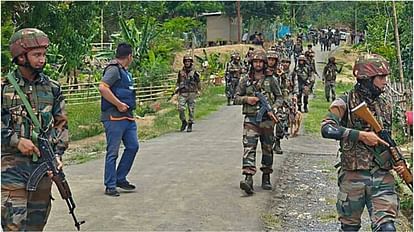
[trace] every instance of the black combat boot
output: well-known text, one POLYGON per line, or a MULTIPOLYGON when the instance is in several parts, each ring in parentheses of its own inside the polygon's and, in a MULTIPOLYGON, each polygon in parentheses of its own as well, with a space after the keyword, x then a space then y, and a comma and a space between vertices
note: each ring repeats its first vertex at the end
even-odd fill
POLYGON ((253 179, 251 174, 245 174, 245 180, 240 181, 240 188, 245 191, 248 195, 250 195, 254 193, 253 190, 254 190, 253 187, 253 179))
POLYGON ((270 174, 268 173, 263 173, 262 176, 262 185, 261 185, 264 190, 272 190, 272 186, 270 180, 270 174))
POLYGON ((307 113, 308 113, 308 105, 306 104, 304 104, 304 112, 307 113))
POLYGON ((330 102, 329 97, 326 98, 327 102, 330 102))
POLYGON ((231 98, 228 97, 227 100, 227 105, 230 106, 231 104, 231 98))
POLYGON ((187 128, 187 132, 192 132, 192 127, 193 123, 189 122, 187 128))
POLYGON ((273 145, 273 151, 277 154, 283 154, 283 152, 280 145, 280 139, 275 139, 275 141, 273 145))
POLYGON ((187 126, 187 122, 184 120, 183 119, 182 124, 180 130, 180 131, 184 131, 187 126))

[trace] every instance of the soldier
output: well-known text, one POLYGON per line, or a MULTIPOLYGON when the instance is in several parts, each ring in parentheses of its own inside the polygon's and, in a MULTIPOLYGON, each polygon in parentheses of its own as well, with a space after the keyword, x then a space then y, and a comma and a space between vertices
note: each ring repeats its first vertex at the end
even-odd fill
POLYGON ((298 38, 296 43, 294 44, 293 49, 294 54, 295 66, 297 65, 298 57, 302 54, 303 50, 303 46, 302 45, 301 39, 298 38))
POLYGON ((242 68, 240 60, 240 56, 237 52, 232 55, 232 61, 228 63, 226 70, 227 75, 226 76, 226 88, 227 104, 230 105, 230 102, 235 99, 234 98, 234 94, 239 82, 241 76, 242 70, 242 68))
POLYGON ((326 51, 326 46, 325 46, 326 44, 327 36, 325 32, 326 31, 321 30, 320 33, 319 40, 321 48, 321 51, 326 51))
POLYGON ((310 74, 310 82, 311 82, 310 86, 310 90, 313 95, 314 92, 315 77, 315 73, 318 77, 319 75, 316 70, 315 53, 312 49, 312 45, 310 43, 308 46, 308 50, 305 52, 306 62, 309 68, 310 74))
POLYGON ((291 38, 291 34, 289 33, 287 33, 285 39, 284 44, 287 55, 288 58, 290 59, 292 55, 293 44, 294 44, 293 40, 291 38))
POLYGON ((311 83, 310 78, 310 71, 308 66, 306 63, 306 59, 304 55, 300 55, 298 58, 298 64, 295 68, 292 75, 298 80, 298 87, 299 91, 298 96, 298 105, 299 111, 308 113, 308 95, 309 97, 311 83), (302 111, 302 102, 304 106, 304 111, 302 111), (303 97, 303 102, 302 99, 302 95, 303 97))
POLYGON ((46 175, 42 178, 38 186, 37 191, 31 192, 26 191, 26 184, 31 173, 40 166, 41 162, 36 160, 40 153, 37 143, 35 131, 46 131, 53 146, 57 159, 59 170, 64 166, 61 159, 68 145, 68 130, 64 99, 59 83, 52 80, 42 72, 46 62, 46 54, 49 43, 48 36, 40 30, 32 28, 25 28, 14 33, 10 41, 10 48, 13 61, 18 67, 10 73, 11 77, 17 81, 17 87, 7 80, 3 80, 1 85, 2 111, 1 124, 2 128, 1 143, 1 165, 2 169, 1 176, 1 224, 4 231, 16 230, 21 231, 42 231, 47 221, 51 207, 51 179, 46 175), (36 126, 30 115, 31 110, 39 120, 41 125, 36 126), (26 97, 29 103, 27 109, 21 98, 26 97))
MULTIPOLYGON (((363 102, 367 103, 369 108, 385 130, 391 131, 392 125, 392 103, 382 94, 387 84, 387 77, 390 73, 389 64, 383 57, 373 54, 358 57, 353 68, 353 73, 357 80, 356 84, 350 92, 332 102, 328 114, 321 124, 321 132, 323 137, 340 141, 340 159, 338 177, 339 192, 336 206, 342 231, 358 231, 361 226, 361 216, 366 204, 371 220, 371 227, 373 231, 396 231, 394 224, 399 208, 399 199, 394 186, 394 177, 390 172, 393 167, 391 163, 391 155, 387 148, 388 144, 377 136, 372 127, 365 121, 351 114, 351 110, 363 102)), ((402 166, 397 166, 393 168, 400 174, 402 166)))
POLYGON ((334 101, 336 97, 335 89, 336 83, 336 73, 340 73, 342 69, 343 65, 338 69, 335 62, 335 57, 329 57, 328 59, 328 63, 324 68, 322 81, 326 82, 325 83, 325 95, 328 103, 329 103, 331 98, 333 102, 334 101))
POLYGON ((280 141, 283 137, 288 135, 289 118, 289 114, 292 107, 291 102, 292 97, 296 97, 297 91, 297 81, 293 80, 290 74, 290 64, 291 62, 289 58, 283 57, 281 63, 278 67, 274 73, 277 79, 282 93, 283 99, 283 104, 279 106, 276 110, 279 121, 275 128, 275 139, 273 147, 273 151, 277 154, 283 154, 280 141), (293 90, 295 88, 296 92, 295 94, 293 90), (294 87, 296 83, 296 88, 294 87))
POLYGON ((193 64, 193 58, 189 55, 185 55, 183 58, 183 62, 184 66, 178 74, 178 78, 176 84, 176 90, 179 94, 178 101, 178 105, 179 117, 182 123, 180 131, 184 131, 187 126, 187 132, 192 132, 192 126, 194 123, 195 101, 197 94, 201 90, 200 76, 198 72, 194 69, 193 64), (185 114, 186 105, 188 105, 189 117, 188 123, 185 114))
POLYGON ((253 194, 253 180, 252 176, 256 173, 256 151, 258 140, 260 139, 262 151, 262 167, 260 168, 263 173, 262 178, 262 188, 266 190, 271 190, 272 186, 270 180, 270 175, 273 171, 272 167, 273 161, 273 154, 272 150, 273 138, 273 132, 274 124, 277 120, 273 112, 269 112, 263 116, 262 120, 257 118, 258 112, 258 108, 263 106, 260 102, 258 95, 263 94, 270 105, 276 106, 281 104, 282 95, 279 87, 273 75, 265 75, 266 55, 262 50, 254 51, 252 59, 252 66, 251 70, 246 77, 242 78, 236 91, 235 104, 243 105, 242 113, 245 115, 243 127, 243 145, 244 149, 242 169, 242 173, 246 178, 240 182, 240 188, 248 194, 253 194))

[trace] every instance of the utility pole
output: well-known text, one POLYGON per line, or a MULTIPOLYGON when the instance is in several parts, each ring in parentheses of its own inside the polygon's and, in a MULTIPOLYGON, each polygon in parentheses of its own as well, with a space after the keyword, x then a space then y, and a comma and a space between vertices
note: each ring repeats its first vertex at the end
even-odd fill
POLYGON ((101 48, 103 51, 104 46, 103 48, 104 34, 103 18, 103 13, 104 11, 102 6, 101 13, 101 21, 100 25, 101 29, 101 48))
POLYGON ((238 44, 242 43, 241 42, 241 30, 240 26, 241 28, 240 11, 240 0, 237 0, 237 22, 238 38, 238 44))
POLYGON ((394 24, 394 30, 396 46, 397 50, 397 54, 399 69, 399 75, 401 83, 402 89, 405 90, 404 85, 403 69, 402 64, 401 52, 400 45, 400 41, 398 29, 397 14, 396 10, 395 1, 393 0, 392 3, 393 8, 394 24))

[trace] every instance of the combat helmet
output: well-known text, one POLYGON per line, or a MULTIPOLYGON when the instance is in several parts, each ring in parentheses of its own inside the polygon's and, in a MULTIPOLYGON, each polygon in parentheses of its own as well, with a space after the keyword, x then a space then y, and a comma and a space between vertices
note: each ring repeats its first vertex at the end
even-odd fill
POLYGON ((390 74, 390 69, 389 64, 387 60, 381 56, 376 54, 366 54, 358 57, 355 62, 353 69, 353 75, 358 79, 369 79, 376 76, 381 76, 390 74))
POLYGON ((253 61, 254 60, 261 60, 266 63, 266 61, 267 61, 265 52, 262 50, 254 50, 252 56, 251 60, 253 61))
POLYGON ((33 49, 43 47, 47 48, 49 44, 49 40, 47 35, 42 31, 38 29, 34 28, 24 28, 14 33, 11 38, 9 44, 10 50, 12 55, 13 61, 19 56, 28 52, 33 49))
POLYGON ((301 54, 303 55, 299 55, 298 60, 298 61, 302 61, 300 60, 305 61, 306 61, 306 59, 305 55, 301 54))
POLYGON ((336 58, 334 57, 329 57, 328 60, 329 63, 335 63, 336 58))
POLYGON ((192 56, 187 54, 188 55, 184 55, 183 59, 183 63, 185 63, 186 60, 190 60, 192 64, 193 62, 193 57, 192 56))
POLYGON ((277 53, 275 52, 277 51, 272 50, 268 50, 270 51, 267 51, 266 55, 267 59, 272 58, 276 59, 277 61, 279 58, 279 57, 277 53))

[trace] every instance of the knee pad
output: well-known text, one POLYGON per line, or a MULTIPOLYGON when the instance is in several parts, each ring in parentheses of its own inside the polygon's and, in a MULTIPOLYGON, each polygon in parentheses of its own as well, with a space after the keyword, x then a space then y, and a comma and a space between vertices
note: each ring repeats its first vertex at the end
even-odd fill
POLYGON ((361 225, 353 225, 341 224, 341 231, 358 231, 360 229, 361 225))
POLYGON ((390 221, 388 222, 386 222, 380 225, 377 231, 391 232, 395 232, 396 230, 395 225, 394 227, 394 222, 390 221))

